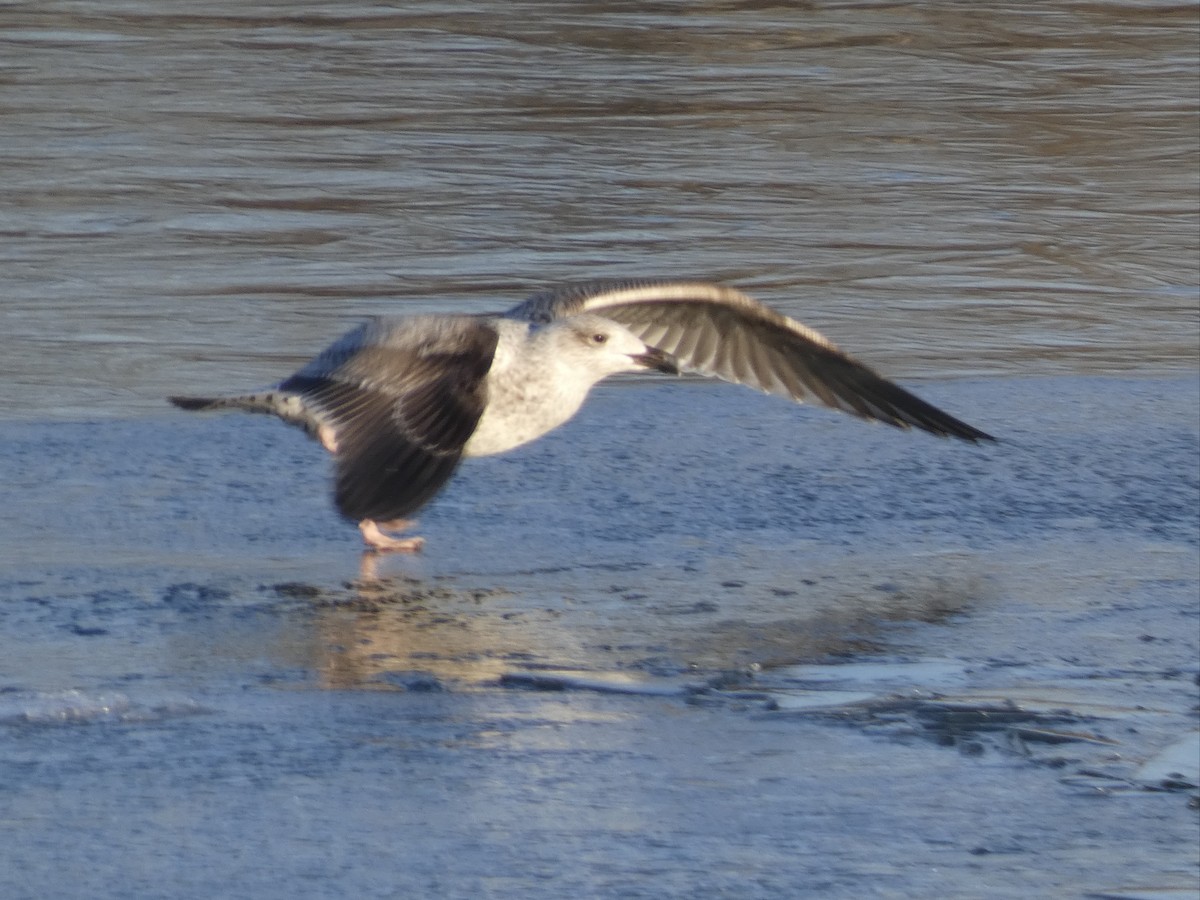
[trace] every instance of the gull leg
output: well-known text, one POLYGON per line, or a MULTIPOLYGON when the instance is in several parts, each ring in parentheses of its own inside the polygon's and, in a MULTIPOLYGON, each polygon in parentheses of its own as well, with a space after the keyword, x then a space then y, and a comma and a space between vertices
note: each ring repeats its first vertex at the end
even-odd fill
POLYGON ((425 542, 424 538, 418 537, 399 538, 384 534, 379 525, 391 528, 403 528, 413 524, 405 520, 395 520, 383 523, 379 523, 370 519, 364 519, 358 524, 365 543, 371 550, 382 552, 403 552, 412 553, 421 550, 425 542))

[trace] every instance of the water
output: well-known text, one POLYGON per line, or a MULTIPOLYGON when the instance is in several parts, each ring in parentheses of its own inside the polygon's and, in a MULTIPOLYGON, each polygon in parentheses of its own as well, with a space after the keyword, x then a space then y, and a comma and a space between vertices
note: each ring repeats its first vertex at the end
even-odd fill
POLYGON ((262 417, 132 417, 115 421, 7 423, 0 431, 0 852, 0 894, 6 897, 550 897, 1043 896, 1120 892, 1128 884, 1195 892, 1197 821, 1187 790, 1147 792, 1137 778, 1195 730, 1200 471, 1195 377, 1048 377, 934 382, 924 386, 940 404, 979 410, 1004 442, 975 448, 805 410, 742 390, 639 384, 600 389, 576 421, 522 452, 470 464, 421 518, 427 551, 359 570, 358 534, 329 510, 323 454, 300 435, 262 417), (1113 397, 1125 404, 1116 418, 1094 413, 1113 397))
POLYGON ((0 2, 0 841, 0 893, 6 897, 680 897, 917 896, 1196 895, 1199 832, 1188 789, 1153 790, 1194 742, 1200 543, 1200 127, 1194 3, 530 3, 0 2), (275 381, 364 313, 498 309, 549 283, 633 274, 725 279, 796 316, 1002 442, 974 448, 860 423, 727 387, 603 385, 575 423, 521 452, 471 464, 421 517, 428 550, 416 559, 359 560, 357 534, 330 510, 324 454, 296 433, 262 419, 183 416, 162 397, 275 381), (1020 728, 980 727, 1016 707, 1030 715, 1020 728))
POLYGON ((497 309, 546 284, 597 276, 684 275, 730 280, 816 326, 890 373, 909 376, 1193 369, 1197 360, 1200 243, 1195 5, 1093 4, 834 4, 798 9, 763 3, 437 4, 382 5, 230 3, 7 3, 0 6, 0 233, 2 414, 11 417, 117 415, 154 410, 166 392, 270 381, 360 315, 384 310, 497 309))

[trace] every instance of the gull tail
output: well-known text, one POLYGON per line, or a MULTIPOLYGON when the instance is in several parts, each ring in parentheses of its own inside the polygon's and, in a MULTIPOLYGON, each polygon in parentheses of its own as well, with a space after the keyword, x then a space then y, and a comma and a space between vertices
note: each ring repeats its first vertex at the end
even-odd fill
POLYGON ((253 394, 219 397, 201 397, 173 396, 166 398, 175 406, 188 411, 203 411, 223 409, 238 409, 244 411, 280 415, 282 396, 274 392, 266 392, 253 394))
POLYGON ((323 429, 328 428, 322 418, 308 406, 300 395, 277 389, 272 389, 249 394, 213 397, 170 396, 166 399, 176 407, 189 411, 206 411, 232 409, 253 413, 273 415, 287 423, 298 427, 321 442, 331 453, 336 451, 336 439, 332 433, 322 436, 323 429))

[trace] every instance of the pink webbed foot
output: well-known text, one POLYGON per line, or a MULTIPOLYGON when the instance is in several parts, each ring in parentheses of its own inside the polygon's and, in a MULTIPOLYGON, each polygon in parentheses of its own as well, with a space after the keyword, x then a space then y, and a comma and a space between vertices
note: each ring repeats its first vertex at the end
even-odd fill
POLYGON ((358 524, 365 543, 369 549, 378 552, 395 552, 412 553, 420 551, 424 547, 425 539, 417 536, 401 538, 386 534, 381 530, 381 526, 390 530, 402 530, 415 524, 407 520, 396 520, 380 523, 370 519, 365 519, 358 524))

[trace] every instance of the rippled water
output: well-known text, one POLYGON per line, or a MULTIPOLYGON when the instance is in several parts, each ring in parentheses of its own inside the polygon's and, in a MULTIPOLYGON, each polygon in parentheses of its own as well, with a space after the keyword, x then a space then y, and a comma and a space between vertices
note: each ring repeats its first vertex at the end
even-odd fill
POLYGON ((359 315, 391 309, 494 309, 548 283, 601 276, 686 275, 730 280, 827 332, 894 376, 1187 369, 1197 365, 1198 204, 1197 15, 1194 3, 779 4, 755 2, 427 3, 396 5, 274 2, 49 2, 0 4, 0 376, 6 384, 0 415, 19 417, 106 415, 158 409, 162 395, 187 387, 219 388, 271 381, 359 315))
POLYGON ((0 848, 3 897, 776 897, 1125 895, 1129 886, 1195 895, 1197 818, 1182 794, 1141 790, 1141 769, 1195 739, 1200 234, 1197 14, 1195 3, 506 2, 320 3, 301 0, 0 0, 0 848), (358 559, 358 535, 329 509, 325 455, 295 432, 257 418, 175 416, 163 396, 270 382, 361 315, 389 310, 493 310, 551 282, 630 274, 727 279, 818 327, 889 375, 946 379, 918 390, 1003 441, 970 448, 692 384, 599 391, 576 423, 521 453, 477 461, 421 517, 429 547, 418 558, 358 559), (1032 698, 1073 721, 1056 732, 930 735, 908 712, 822 722, 800 715, 821 686, 818 661, 842 688, 926 698, 952 691, 1005 712, 1032 698))

